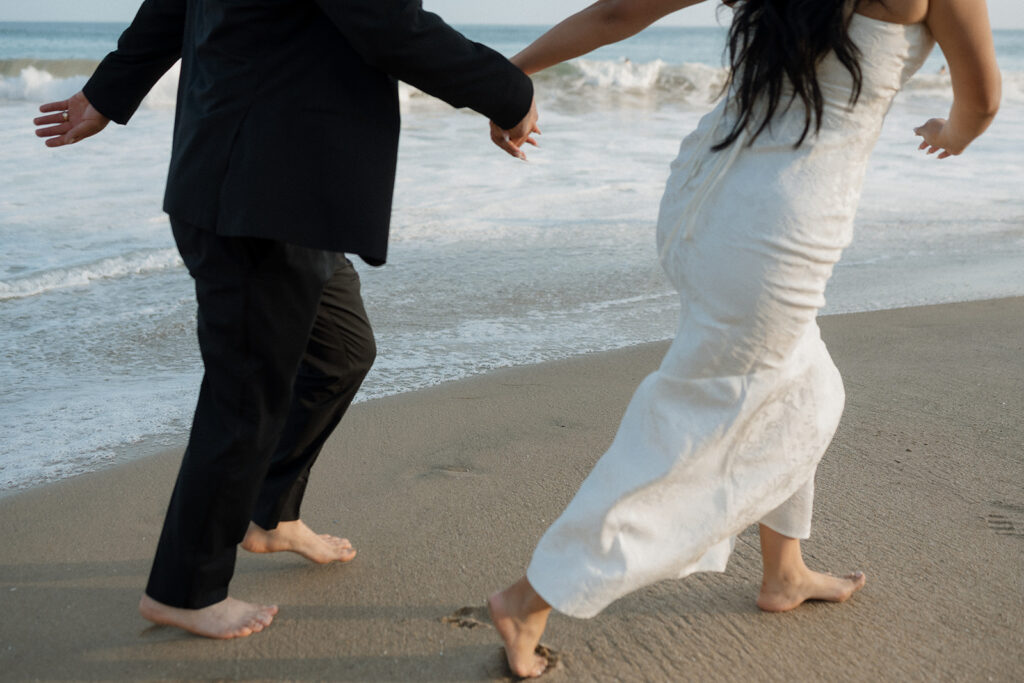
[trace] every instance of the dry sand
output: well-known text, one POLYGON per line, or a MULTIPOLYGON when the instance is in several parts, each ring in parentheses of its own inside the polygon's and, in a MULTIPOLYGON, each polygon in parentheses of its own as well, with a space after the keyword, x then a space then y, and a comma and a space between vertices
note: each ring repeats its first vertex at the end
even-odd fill
MULTIPOLYGON (((330 442, 314 474, 303 516, 314 528, 346 534, 361 552, 349 566, 310 566, 294 555, 254 556, 241 553, 232 593, 241 599, 276 601, 282 610, 270 629, 249 638, 219 643, 145 623, 135 612, 181 452, 169 453, 0 499, 0 679, 300 679, 377 681, 502 679, 504 664, 492 629, 462 627, 442 621, 461 607, 481 605, 487 594, 521 576, 533 546, 609 442, 634 387, 659 361, 666 344, 655 344, 511 370, 357 405, 330 442)), ((820 323, 849 389, 845 419, 819 470, 815 531, 804 552, 813 569, 865 570, 867 587, 844 605, 815 603, 783 615, 761 614, 754 605, 760 569, 754 528, 743 535, 727 571, 658 584, 619 601, 593 621, 553 617, 545 641, 563 655, 550 680, 705 681, 1011 681, 1024 677, 1024 298, 828 317, 820 323)))

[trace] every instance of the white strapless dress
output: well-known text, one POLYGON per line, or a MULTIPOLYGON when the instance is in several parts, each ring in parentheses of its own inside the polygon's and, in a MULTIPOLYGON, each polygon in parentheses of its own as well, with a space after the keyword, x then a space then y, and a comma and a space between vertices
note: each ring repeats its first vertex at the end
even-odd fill
POLYGON ((749 145, 749 133, 718 153, 709 149, 729 132, 736 113, 723 100, 682 143, 662 200, 657 241, 664 268, 681 295, 682 311, 677 335, 659 369, 644 380, 633 397, 614 440, 562 515, 543 535, 526 574, 536 591, 557 610, 575 617, 591 617, 620 597, 646 585, 699 571, 724 571, 737 534, 756 521, 795 539, 809 536, 815 469, 835 433, 844 403, 843 383, 820 337, 816 318, 832 268, 849 242, 868 159, 894 96, 925 60, 934 42, 924 25, 898 25, 855 15, 849 32, 862 54, 863 85, 859 101, 850 108, 851 76, 835 57, 825 58, 818 75, 826 102, 821 131, 793 149, 803 127, 803 108, 797 105, 774 117, 770 128, 749 145))

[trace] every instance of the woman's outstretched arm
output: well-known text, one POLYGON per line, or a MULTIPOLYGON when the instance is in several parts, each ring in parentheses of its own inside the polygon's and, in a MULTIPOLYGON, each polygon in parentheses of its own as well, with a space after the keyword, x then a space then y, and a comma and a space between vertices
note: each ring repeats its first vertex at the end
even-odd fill
POLYGON ((620 41, 637 33, 659 19, 677 10, 700 3, 706 0, 600 0, 558 24, 510 60, 529 75, 554 65, 590 52, 599 47, 620 41))
POLYGON ((942 149, 939 158, 960 154, 969 144, 986 130, 996 115, 1001 97, 1001 75, 997 64, 987 6, 985 0, 931 0, 926 22, 946 57, 953 89, 954 100, 948 119, 932 119, 915 131, 924 138, 920 148, 932 153, 942 149))

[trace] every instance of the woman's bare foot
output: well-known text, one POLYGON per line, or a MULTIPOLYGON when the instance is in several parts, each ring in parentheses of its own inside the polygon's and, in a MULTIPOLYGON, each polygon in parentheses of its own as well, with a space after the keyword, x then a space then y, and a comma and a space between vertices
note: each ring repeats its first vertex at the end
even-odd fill
POLYGON ((837 602, 845 601, 865 584, 866 578, 862 571, 839 577, 812 571, 804 564, 799 539, 785 536, 761 523, 760 532, 762 558, 764 567, 762 585, 757 604, 760 609, 772 612, 779 612, 791 610, 808 600, 821 600, 837 602))
POLYGON ((139 603, 140 614, 148 620, 157 624, 175 626, 200 636, 218 639, 228 639, 247 636, 260 631, 269 626, 278 611, 277 606, 268 606, 252 604, 230 598, 201 609, 185 609, 172 607, 159 602, 144 594, 139 603))
POLYGON ((510 669, 515 674, 523 678, 536 678, 543 674, 547 667, 547 661, 535 652, 545 628, 551 608, 533 589, 525 577, 502 592, 494 593, 487 601, 492 621, 503 641, 510 669))
POLYGON ((800 540, 784 536, 769 526, 761 525, 761 558, 764 562, 764 577, 761 581, 761 593, 758 597, 758 607, 770 612, 782 612, 792 609, 809 600, 827 600, 831 602, 842 602, 861 589, 866 581, 863 572, 859 571, 840 577, 808 569, 800 548, 800 540))
POLYGON ((274 529, 268 531, 251 522, 241 545, 243 549, 256 553, 266 553, 286 551, 294 552, 314 562, 322 564, 333 562, 348 562, 355 558, 356 552, 348 540, 325 534, 318 535, 300 520, 282 522, 274 529))
POLYGON ((855 592, 865 585, 866 577, 862 572, 856 572, 843 577, 838 577, 805 569, 795 575, 783 578, 764 579, 757 602, 758 607, 764 611, 779 612, 791 610, 808 600, 820 600, 836 602, 844 602, 855 592))

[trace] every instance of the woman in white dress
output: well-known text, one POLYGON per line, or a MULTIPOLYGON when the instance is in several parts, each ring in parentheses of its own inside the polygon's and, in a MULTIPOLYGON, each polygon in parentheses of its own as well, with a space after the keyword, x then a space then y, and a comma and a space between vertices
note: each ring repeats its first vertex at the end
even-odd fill
MULTIPOLYGON (((955 99, 948 119, 932 119, 917 129, 921 149, 944 158, 958 154, 990 124, 999 102, 1001 84, 984 0, 734 0, 729 50, 733 76, 727 96, 683 142, 666 187, 658 223, 658 249, 665 271, 681 294, 682 314, 676 337, 659 369, 644 380, 631 400, 616 437, 560 518, 543 534, 524 578, 490 598, 489 605, 514 674, 530 678, 542 674, 546 663, 535 652, 552 607, 573 617, 591 618, 616 599, 653 582, 701 571, 723 571, 738 532, 759 522, 764 576, 757 605, 766 611, 787 611, 810 599, 842 602, 866 583, 862 572, 839 578, 809 570, 803 562, 799 540, 809 536, 815 469, 836 430, 845 398, 841 379, 821 340, 815 320, 831 270, 850 240, 865 167, 893 97, 924 61, 937 39, 948 61, 955 99)), ((635 34, 661 17, 702 0, 603 0, 560 23, 512 60, 529 74, 635 34)))

